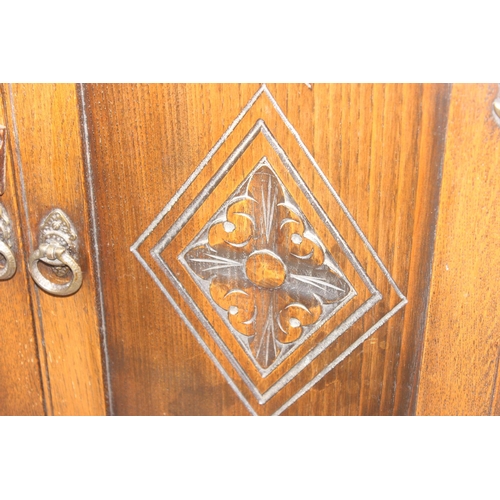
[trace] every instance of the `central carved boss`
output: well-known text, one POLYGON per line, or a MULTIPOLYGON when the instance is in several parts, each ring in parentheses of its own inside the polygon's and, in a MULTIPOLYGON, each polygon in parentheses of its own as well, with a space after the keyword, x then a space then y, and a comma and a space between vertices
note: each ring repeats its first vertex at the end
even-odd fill
POLYGON ((247 259, 245 267, 247 277, 255 285, 270 289, 279 287, 285 282, 286 276, 286 267, 280 258, 270 250, 261 250, 253 253, 247 259))
POLYGON ((306 330, 326 317, 326 304, 341 304, 353 290, 331 255, 326 249, 264 158, 259 165, 188 247, 184 256, 186 262, 195 275, 207 284, 210 297, 223 311, 232 328, 245 337, 255 362, 262 368, 268 368, 276 361, 284 347, 299 342, 306 330))

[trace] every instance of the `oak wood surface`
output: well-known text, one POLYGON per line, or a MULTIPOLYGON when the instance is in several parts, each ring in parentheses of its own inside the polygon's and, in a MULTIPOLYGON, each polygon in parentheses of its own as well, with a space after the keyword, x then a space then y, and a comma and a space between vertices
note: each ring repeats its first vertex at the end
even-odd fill
MULTIPOLYGON (((17 266, 16 274, 10 280, 0 281, 0 301, 1 305, 0 328, 0 415, 44 415, 45 413, 40 364, 33 320, 33 305, 30 299, 25 255, 19 215, 19 193, 14 177, 12 157, 12 141, 11 130, 7 129, 6 156, 6 189, 0 200, 7 211, 11 222, 14 239, 13 251, 17 266)), ((3 101, 0 105, 0 124, 7 125, 6 114, 3 101)))
POLYGON ((105 415, 106 407, 99 327, 94 266, 92 254, 90 213, 88 209, 87 193, 76 85, 15 84, 2 86, 3 96, 9 117, 9 128, 14 139, 16 177, 18 182, 16 187, 23 201, 17 224, 24 227, 24 259, 37 248, 39 223, 54 208, 60 208, 67 213, 74 224, 80 239, 79 263, 83 272, 83 286, 74 296, 56 297, 41 291, 30 278, 29 287, 35 311, 34 317, 42 366, 46 366, 45 379, 47 413, 57 415, 105 415))
MULTIPOLYGON (((108 402, 108 414, 249 414, 246 409, 129 248, 188 177, 254 93, 259 85, 211 85, 86 85, 83 109, 89 121, 91 163, 95 184, 106 322, 99 315, 90 195, 84 165, 85 128, 80 121, 76 85, 3 85, 0 120, 8 129, 6 193, 1 197, 14 226, 17 272, 11 280, 0 282, 0 299, 3 303, 0 345, 0 415, 89 415, 106 413, 106 376, 99 327, 107 326, 113 398, 108 402), (26 270, 27 257, 37 244, 38 223, 56 205, 69 213, 82 239, 79 261, 84 271, 84 286, 74 297, 54 298, 37 289, 26 270)), ((314 85, 312 90, 302 84, 268 86, 409 301, 406 306, 283 413, 290 415, 347 415, 364 414, 479 415, 500 414, 498 319, 498 248, 500 129, 491 116, 491 106, 498 89, 496 85, 454 85, 452 93, 447 85, 314 85), (435 228, 443 161, 443 176, 437 232, 435 228), (435 237, 436 250, 431 272, 435 237)), ((179 252, 230 194, 231 178, 216 189, 182 235, 165 252, 179 252)), ((292 183, 286 185, 329 248, 336 246, 292 183)), ((214 172, 206 171, 172 213, 174 221, 214 172)), ((330 215, 335 210, 314 178, 303 175, 330 215)), ((276 279, 256 264, 255 280, 273 287, 276 279)), ((265 387, 279 380, 278 369, 259 385, 265 387)), ((340 350, 354 339, 354 331, 341 336, 340 350)), ((306 342, 299 354, 310 349, 326 330, 306 342)), ((266 147, 257 141, 248 166, 266 147)), ((359 300, 367 297, 360 281, 355 282, 359 300)), ((377 281, 377 267, 362 259, 377 281)), ((186 282, 201 304, 206 299, 186 282)), ((297 359, 293 354, 282 366, 291 366, 297 359)), ((209 320, 223 328, 220 318, 212 315, 209 320)), ((242 175, 247 167, 239 166, 232 175, 242 175)), ((279 175, 286 180, 286 170, 277 166, 279 175)), ((358 326, 369 326, 369 314, 358 326)), ((397 299, 387 288, 391 305, 397 299)), ((230 154, 229 143, 219 157, 230 154)), ((339 221, 341 231, 353 232, 339 221)), ((173 262, 177 274, 186 272, 173 262)), ((284 141, 288 153, 294 144, 284 141)), ((278 122, 270 126, 280 134, 278 122)))
MULTIPOLYGON (((259 85, 86 85, 84 111, 89 123, 89 142, 99 224, 99 235, 105 315, 111 372, 112 410, 115 414, 217 414, 236 415, 249 413, 158 287, 131 252, 129 248, 174 195, 258 89, 259 85)), ((450 86, 440 85, 314 85, 312 90, 301 84, 267 86, 409 301, 407 305, 283 413, 288 414, 410 414, 414 401, 425 312, 450 86)), ((212 324, 223 326, 189 278, 173 256, 186 245, 218 207, 230 196, 233 183, 261 157, 258 142, 234 170, 211 194, 203 208, 165 252, 179 278, 185 279, 190 292, 197 295, 204 313, 212 324)), ((209 180, 219 163, 204 170, 157 229, 165 232, 209 180)), ((337 342, 339 353, 354 341, 356 332, 366 330, 383 307, 393 307, 400 299, 383 284, 384 300, 337 342)), ((322 239, 329 242, 327 231, 289 180, 286 169, 278 166, 279 174, 322 239)), ((337 209, 313 174, 298 165, 298 170, 330 216, 337 209)), ((379 268, 365 255, 361 242, 353 250, 377 283, 384 281, 379 268)), ((302 157, 278 120, 270 119, 269 126, 284 142, 284 149, 302 157)), ((352 227, 338 219, 339 231, 355 243, 356 237, 352 227)), ((217 153, 222 161, 232 150, 235 140, 230 137, 217 153)), ((320 357, 304 370, 305 377, 313 374, 320 357)), ((259 101, 260 113, 270 113, 268 103, 259 101)), ((168 291, 180 302, 180 290, 170 286, 168 291)), ((185 314, 200 328, 194 315, 186 309, 185 314)), ((144 242, 145 256, 153 244, 144 242)), ((249 365, 240 352, 239 361, 249 365)))
POLYGON ((500 310, 500 254, 499 250, 500 238, 500 128, 492 116, 492 103, 498 92, 498 85, 455 84, 452 91, 449 119, 433 268, 430 299, 419 388, 417 415, 477 415, 500 414, 499 348, 500 310))

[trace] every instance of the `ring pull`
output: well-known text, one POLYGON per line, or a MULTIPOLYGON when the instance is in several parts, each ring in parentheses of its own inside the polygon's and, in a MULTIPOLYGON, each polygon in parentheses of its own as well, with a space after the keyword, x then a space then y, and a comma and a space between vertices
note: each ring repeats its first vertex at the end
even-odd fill
POLYGON ((30 256, 28 262, 28 268, 31 275, 38 286, 46 292, 58 296, 67 296, 75 293, 80 289, 82 282, 82 272, 77 260, 77 234, 72 223, 67 215, 61 209, 53 209, 42 221, 39 234, 39 246, 30 256), (71 273, 71 281, 61 284, 47 278, 40 272, 39 265, 40 261, 52 267, 51 271, 59 278, 67 277, 71 273))
POLYGON ((10 279, 15 273, 17 267, 15 257, 12 251, 13 242, 12 233, 12 225, 10 219, 4 206, 0 202, 0 262, 0 274, 0 280, 4 281, 10 279))
POLYGON ((498 84, 498 94, 494 101, 493 102, 493 106, 492 110, 493 116, 498 126, 499 124, 500 126, 500 84, 498 84))

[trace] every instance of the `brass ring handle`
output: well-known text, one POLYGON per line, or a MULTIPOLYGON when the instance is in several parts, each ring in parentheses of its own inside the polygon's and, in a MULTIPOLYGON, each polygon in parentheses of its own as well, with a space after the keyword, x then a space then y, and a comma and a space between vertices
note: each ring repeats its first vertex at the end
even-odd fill
POLYGON ((63 246, 44 243, 30 255, 28 263, 28 268, 32 277, 39 287, 50 294, 58 296, 67 296, 76 292, 80 289, 82 282, 82 272, 80 267, 63 246), (38 260, 46 260, 61 263, 69 268, 73 275, 71 281, 65 284, 60 284, 54 283, 42 275, 38 267, 38 260))
POLYGON ((5 265, 0 269, 0 280, 7 280, 11 278, 15 274, 17 266, 14 255, 10 248, 7 244, 0 240, 0 254, 4 257, 5 261, 5 265))
POLYGON ((78 238, 75 228, 68 216, 61 209, 55 208, 41 222, 39 230, 39 246, 30 256, 28 260, 28 269, 32 277, 38 286, 46 292, 58 296, 68 296, 78 291, 82 283, 82 271, 76 260, 78 253, 78 238), (50 266, 56 276, 66 276, 69 269, 73 275, 68 283, 61 284, 55 283, 45 277, 40 271, 38 265, 39 260, 50 266))
POLYGON ((0 269, 0 280, 4 281, 10 279, 15 274, 17 266, 15 257, 12 251, 13 245, 13 234, 11 221, 6 209, 1 202, 0 205, 0 255, 2 255, 5 260, 4 264, 0 269))

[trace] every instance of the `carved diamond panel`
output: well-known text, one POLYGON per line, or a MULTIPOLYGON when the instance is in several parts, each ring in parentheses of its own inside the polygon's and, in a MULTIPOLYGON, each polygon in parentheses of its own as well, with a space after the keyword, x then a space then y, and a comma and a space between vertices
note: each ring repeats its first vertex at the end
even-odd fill
POLYGON ((263 375, 269 373, 291 350, 300 344, 341 307, 355 295, 354 289, 296 204, 277 177, 268 161, 264 157, 252 173, 214 216, 182 254, 181 259, 214 307, 240 342, 263 375))
POLYGON ((140 237, 131 249, 250 412, 254 414, 279 414, 300 397, 371 335, 406 303, 405 298, 351 215, 266 87, 262 86, 181 188, 140 237))

